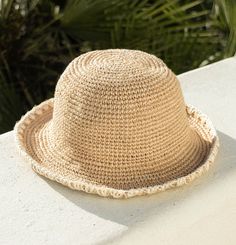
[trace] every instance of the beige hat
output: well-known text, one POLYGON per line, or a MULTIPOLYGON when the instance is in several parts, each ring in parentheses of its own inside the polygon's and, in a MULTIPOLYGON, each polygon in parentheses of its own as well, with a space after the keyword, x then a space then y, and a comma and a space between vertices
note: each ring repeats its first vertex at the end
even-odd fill
POLYGON ((55 97, 46 101, 35 107, 25 115, 21 119, 15 126, 16 142, 21 152, 29 161, 36 172, 71 188, 97 194, 101 196, 110 196, 116 198, 127 198, 139 195, 151 194, 188 183, 206 171, 214 161, 218 148, 218 139, 216 132, 209 119, 194 107, 185 105, 178 79, 173 73, 159 58, 141 51, 120 49, 109 49, 111 50, 94 51, 81 55, 70 63, 60 78, 56 86, 55 97))

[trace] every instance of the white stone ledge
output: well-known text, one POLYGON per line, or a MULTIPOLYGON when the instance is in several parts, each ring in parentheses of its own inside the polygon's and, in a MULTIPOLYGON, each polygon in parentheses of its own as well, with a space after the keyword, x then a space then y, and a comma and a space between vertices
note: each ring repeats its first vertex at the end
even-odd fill
POLYGON ((236 58, 229 58, 211 65, 179 75, 186 102, 196 106, 210 117, 218 131, 221 147, 214 167, 206 174, 189 185, 162 193, 147 197, 140 197, 127 200, 115 200, 103 198, 71 190, 56 183, 41 177, 32 171, 30 166, 17 154, 13 139, 12 131, 0 136, 0 244, 7 245, 24 244, 43 245, 112 244, 129 244, 196 245, 202 244, 207 245, 236 245, 235 229, 236 225, 236 80, 236 58))

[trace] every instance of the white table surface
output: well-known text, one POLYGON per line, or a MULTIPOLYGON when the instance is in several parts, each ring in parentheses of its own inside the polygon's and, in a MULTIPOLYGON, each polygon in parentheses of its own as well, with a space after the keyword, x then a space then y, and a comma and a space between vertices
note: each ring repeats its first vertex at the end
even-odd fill
POLYGON ((12 132, 7 133, 0 136, 0 245, 35 245, 42 244, 46 245, 109 244, 123 244, 200 245, 236 245, 236 239, 236 58, 230 58, 220 62, 179 75, 186 102, 196 106, 210 117, 219 134, 221 146, 218 156, 213 168, 206 174, 189 185, 176 189, 150 196, 141 197, 125 200, 116 200, 104 198, 72 190, 42 177, 33 172, 29 164, 22 159, 18 154, 15 147, 12 132))

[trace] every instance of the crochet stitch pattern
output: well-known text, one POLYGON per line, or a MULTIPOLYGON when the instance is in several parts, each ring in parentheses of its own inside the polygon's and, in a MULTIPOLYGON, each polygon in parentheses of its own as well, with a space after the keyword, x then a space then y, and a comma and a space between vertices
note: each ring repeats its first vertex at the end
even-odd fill
POLYGON ((162 60, 153 55, 137 50, 112 49, 92 51, 79 56, 71 62, 61 76, 57 84, 54 98, 46 101, 35 107, 25 115, 21 119, 15 126, 15 138, 20 151, 28 160, 36 172, 71 188, 95 194, 117 198, 126 198, 140 195, 151 194, 188 183, 209 169, 215 158, 219 145, 219 141, 214 128, 208 117, 192 106, 186 106, 178 80, 174 73, 166 66, 162 60))

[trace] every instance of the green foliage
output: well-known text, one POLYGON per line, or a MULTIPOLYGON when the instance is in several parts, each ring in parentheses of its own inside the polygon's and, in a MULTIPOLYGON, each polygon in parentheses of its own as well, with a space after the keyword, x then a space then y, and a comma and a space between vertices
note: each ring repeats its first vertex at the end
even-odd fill
POLYGON ((78 44, 73 44, 68 36, 60 27, 60 21, 61 15, 55 12, 55 5, 49 1, 5 1, 6 4, 2 1, 0 20, 0 86, 1 90, 0 103, 0 133, 11 129, 20 116, 32 106, 53 95, 54 86, 60 72, 61 73, 68 62, 74 57, 74 53, 78 51, 78 44), (6 107, 6 104, 9 99, 13 102, 6 107), (12 116, 8 115, 12 112, 12 116))
POLYGON ((30 109, 33 105, 37 104, 53 95, 54 88, 59 76, 69 62, 75 57, 84 52, 95 49, 118 48, 140 49, 154 54, 163 59, 174 72, 179 73, 186 71, 219 59, 233 55, 236 49, 236 4, 234 0, 205 0, 182 1, 173 0, 69 0, 65 1, 59 0, 0 0, 0 133, 10 130, 23 113, 30 109))
POLYGON ((222 54, 224 58, 229 57, 235 54, 236 48, 236 1, 234 0, 215 0, 215 4, 214 9, 215 13, 214 14, 216 21, 216 25, 218 26, 222 33, 222 37, 226 37, 224 40, 224 47, 225 47, 222 54))
POLYGON ((213 26, 213 21, 210 17, 211 9, 205 9, 201 0, 192 1, 191 3, 182 1, 172 0, 158 0, 154 1, 146 0, 140 1, 136 0, 130 1, 123 1, 115 0, 111 1, 101 0, 97 1, 81 0, 71 0, 65 9, 63 18, 61 19, 63 27, 77 40, 81 40, 85 38, 91 48, 105 48, 109 47, 116 48, 121 48, 138 49, 153 53, 163 59, 177 74, 187 70, 198 67, 203 60, 214 54, 217 50, 221 48, 221 44, 218 39, 218 33, 213 26))

